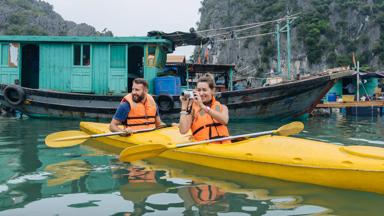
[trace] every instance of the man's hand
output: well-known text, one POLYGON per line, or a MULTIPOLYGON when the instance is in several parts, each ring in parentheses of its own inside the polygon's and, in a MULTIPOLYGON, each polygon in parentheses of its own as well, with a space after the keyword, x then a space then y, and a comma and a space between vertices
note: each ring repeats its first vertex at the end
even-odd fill
POLYGON ((134 131, 133 130, 129 128, 126 128, 121 131, 125 132, 125 133, 120 135, 120 136, 124 136, 124 137, 132 135, 134 131))

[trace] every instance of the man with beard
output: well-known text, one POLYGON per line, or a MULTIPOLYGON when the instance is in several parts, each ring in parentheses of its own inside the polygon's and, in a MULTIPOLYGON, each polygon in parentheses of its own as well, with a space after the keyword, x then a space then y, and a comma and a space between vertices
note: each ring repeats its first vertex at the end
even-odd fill
POLYGON ((137 130, 145 129, 158 128, 165 126, 165 125, 161 120, 158 112, 158 108, 152 96, 148 94, 148 83, 144 79, 140 78, 136 78, 133 82, 132 88, 132 92, 124 97, 121 102, 114 115, 110 124, 110 131, 115 132, 123 131, 128 132, 125 134, 130 134, 137 130), (119 125, 123 125, 125 127, 120 129, 119 125))

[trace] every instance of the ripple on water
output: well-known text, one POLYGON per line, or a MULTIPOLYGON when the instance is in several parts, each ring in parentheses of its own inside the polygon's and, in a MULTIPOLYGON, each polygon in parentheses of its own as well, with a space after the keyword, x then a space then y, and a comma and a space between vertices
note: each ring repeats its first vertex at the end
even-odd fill
POLYGON ((169 181, 175 184, 182 185, 190 185, 192 182, 192 180, 185 179, 179 178, 167 178, 167 181, 169 181))
POLYGON ((279 198, 274 198, 270 200, 275 203, 290 202, 295 202, 298 200, 294 197, 283 197, 279 198))
POLYGON ((102 172, 109 171, 111 168, 111 166, 107 165, 99 165, 97 166, 93 166, 91 170, 95 172, 102 172))
POLYGON ((241 209, 245 211, 255 211, 256 212, 258 208, 255 206, 243 206, 241 209))
POLYGON ((37 172, 39 173, 34 173, 21 176, 11 179, 7 181, 7 184, 19 184, 23 183, 27 181, 39 181, 47 179, 51 174, 52 173, 46 172, 37 172))
POLYGON ((158 194, 154 194, 149 196, 146 201, 149 203, 153 204, 162 205, 176 203, 183 203, 184 201, 180 198, 178 194, 168 193, 160 193, 158 194))
POLYGON ((9 187, 7 185, 3 184, 1 185, 0 186, 0 193, 2 193, 8 191, 9 187))
POLYGON ((0 155, 4 155, 7 156, 12 155, 20 152, 18 151, 20 150, 13 148, 1 148, 0 146, 1 152, 0 150, 0 155))
POLYGON ((1 211, 0 216, 4 215, 8 216, 9 215, 65 215, 111 215, 117 212, 133 212, 133 202, 124 200, 122 197, 115 194, 93 194, 79 193, 77 194, 68 194, 58 197, 50 197, 41 199, 31 203, 27 204, 21 208, 15 208, 1 211), (85 203, 95 201, 93 200, 97 200, 97 205, 81 207, 81 205, 85 203))
POLYGON ((293 209, 279 210, 268 210, 266 214, 264 215, 269 216, 282 216, 299 215, 324 214, 332 212, 331 210, 320 206, 306 205, 302 205, 304 206, 300 206, 293 209))
POLYGON ((3 146, 17 145, 21 144, 19 142, 15 142, 15 139, 14 138, 10 139, 12 138, 6 139, 2 138, 1 140, 0 138, 0 147, 3 146))
POLYGON ((365 139, 359 138, 349 138, 350 140, 357 141, 365 142, 371 144, 373 144, 384 145, 384 141, 374 140, 365 139))

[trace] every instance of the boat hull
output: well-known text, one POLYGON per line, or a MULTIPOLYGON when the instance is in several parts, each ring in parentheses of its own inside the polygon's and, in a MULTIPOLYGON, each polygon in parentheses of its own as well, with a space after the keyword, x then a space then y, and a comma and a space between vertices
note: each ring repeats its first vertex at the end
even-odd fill
MULTIPOLYGON (((228 106, 231 119, 277 119, 293 117, 297 117, 303 114, 311 112, 314 107, 333 85, 338 78, 349 75, 351 71, 345 71, 334 74, 328 74, 266 87, 244 90, 223 92, 216 95, 217 99, 222 103, 228 106)), ((89 94, 68 93, 19 87, 25 95, 25 99, 21 103, 15 104, 11 104, 4 90, 8 86, 0 83, 0 103, 9 108, 18 110, 32 117, 53 117, 76 118, 111 119, 115 111, 121 100, 122 96, 104 96, 89 94)), ((180 107, 179 96, 154 96, 160 107, 160 112, 163 119, 175 119, 179 117, 180 107)))
MULTIPOLYGON (((315 141, 290 137, 272 136, 264 136, 229 144, 208 144, 186 147, 163 152, 159 157, 217 169, 253 175, 262 176, 291 181, 332 187, 379 193, 384 193, 384 149, 375 147, 346 147, 315 141)), ((190 142, 189 137, 178 134, 177 128, 168 128, 130 137, 104 137, 97 140, 119 149, 139 144, 160 143, 181 143, 190 142)), ((81 129, 89 133, 104 133, 109 130, 106 124, 81 122, 81 129)))

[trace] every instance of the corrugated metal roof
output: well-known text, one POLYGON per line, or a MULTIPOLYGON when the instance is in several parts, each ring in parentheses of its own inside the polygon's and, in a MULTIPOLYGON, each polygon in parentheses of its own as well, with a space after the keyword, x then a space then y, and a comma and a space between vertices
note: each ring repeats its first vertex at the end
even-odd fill
POLYGON ((0 42, 76 42, 99 43, 163 43, 168 45, 172 45, 172 42, 166 39, 160 39, 156 37, 115 37, 93 36, 34 36, 12 35, 0 35, 0 42))
POLYGON ((184 55, 167 55, 167 59, 166 63, 168 64, 177 63, 184 63, 186 62, 185 57, 184 55))
POLYGON ((187 64, 179 63, 168 63, 167 62, 166 67, 188 67, 188 72, 191 73, 207 73, 207 72, 215 74, 226 73, 228 73, 231 68, 234 71, 236 71, 235 65, 227 64, 195 64, 185 63, 187 64))

